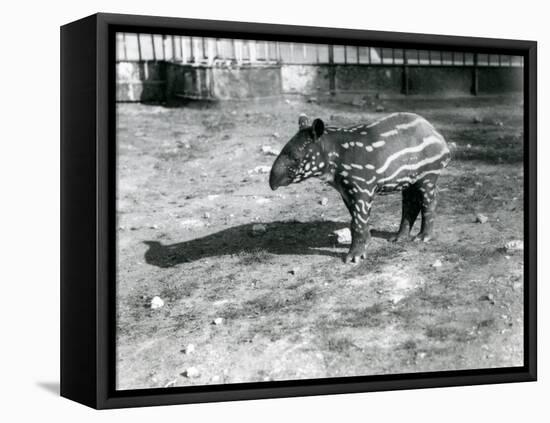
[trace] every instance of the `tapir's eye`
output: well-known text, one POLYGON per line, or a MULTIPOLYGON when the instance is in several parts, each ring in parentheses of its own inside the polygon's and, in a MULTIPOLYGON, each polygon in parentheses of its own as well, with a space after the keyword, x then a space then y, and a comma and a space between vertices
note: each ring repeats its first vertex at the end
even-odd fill
POLYGON ((300 158, 297 155, 291 154, 289 156, 290 160, 295 164, 297 164, 300 162, 300 158))

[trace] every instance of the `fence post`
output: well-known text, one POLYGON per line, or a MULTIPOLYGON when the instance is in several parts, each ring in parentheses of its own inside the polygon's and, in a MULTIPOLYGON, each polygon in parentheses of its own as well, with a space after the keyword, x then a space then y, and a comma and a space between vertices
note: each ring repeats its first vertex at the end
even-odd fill
POLYGON ((334 46, 329 44, 328 48, 328 52, 329 72, 329 86, 330 96, 334 96, 336 92, 336 70, 334 62, 334 46))
POLYGON ((479 90, 478 71, 478 54, 474 53, 473 59, 472 76, 472 84, 471 91, 473 95, 478 95, 479 90))
POLYGON ((152 46, 153 60, 156 61, 157 59, 155 43, 154 36, 153 34, 150 34, 150 37, 152 46))
POLYGON ((171 43, 172 61, 175 62, 176 62, 176 47, 175 36, 173 35, 171 35, 171 43))
POLYGON ((402 88, 402 92, 405 96, 409 94, 409 70, 407 52, 406 50, 403 50, 403 67, 402 88))
POLYGON ((138 32, 137 37, 138 55, 138 59, 141 63, 142 59, 142 51, 141 44, 140 35, 138 32))
POLYGON ((165 61, 166 61, 166 49, 167 37, 164 33, 162 36, 162 60, 165 61))
POLYGON ((205 61, 207 58, 207 49, 205 37, 201 37, 201 48, 202 52, 201 61, 205 61))

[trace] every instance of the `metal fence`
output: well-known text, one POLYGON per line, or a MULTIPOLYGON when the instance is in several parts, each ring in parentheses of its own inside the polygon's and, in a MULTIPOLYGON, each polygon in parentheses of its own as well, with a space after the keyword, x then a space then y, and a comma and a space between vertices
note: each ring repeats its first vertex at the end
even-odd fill
POLYGON ((322 64, 409 65, 446 66, 474 66, 523 67, 523 57, 498 54, 485 54, 464 52, 368 47, 284 42, 210 38, 152 34, 117 33, 117 61, 166 61, 189 64, 199 64, 211 65, 217 63, 231 63, 255 65, 280 63, 305 65, 322 64))

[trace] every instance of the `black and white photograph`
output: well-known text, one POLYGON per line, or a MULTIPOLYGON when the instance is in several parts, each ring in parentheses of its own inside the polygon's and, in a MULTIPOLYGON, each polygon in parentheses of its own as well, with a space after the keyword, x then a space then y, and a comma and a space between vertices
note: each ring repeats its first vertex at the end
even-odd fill
POLYGON ((547 114, 550 109, 550 37, 542 3, 529 0, 509 4, 468 0, 444 4, 435 0, 323 3, 316 0, 263 2, 245 0, 194 2, 119 0, 40 2, 32 0, 6 4, 3 34, 3 222, 5 229, 2 274, 3 396, 5 421, 35 421, 51 416, 60 421, 151 422, 344 422, 365 419, 390 423, 545 422, 550 366, 544 366, 550 308, 545 300, 549 230, 550 196, 544 195, 550 176, 547 114))
POLYGON ((487 53, 304 43, 123 32, 116 33, 116 244, 116 390, 343 377, 517 367, 524 366, 524 174, 523 57, 487 53))

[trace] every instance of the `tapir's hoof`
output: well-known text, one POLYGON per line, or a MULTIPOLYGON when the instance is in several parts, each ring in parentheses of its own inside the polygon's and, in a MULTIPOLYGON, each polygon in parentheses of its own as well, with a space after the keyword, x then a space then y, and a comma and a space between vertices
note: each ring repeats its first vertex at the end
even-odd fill
POLYGON ((345 263, 358 263, 367 258, 367 254, 365 250, 365 248, 352 248, 345 257, 345 260, 344 258, 345 263))
POLYGON ((420 233, 414 237, 414 241, 417 242, 422 242, 427 243, 432 240, 432 235, 420 233))
POLYGON ((410 235, 407 233, 396 233, 389 238, 389 241, 392 242, 409 241, 410 239, 410 235))

